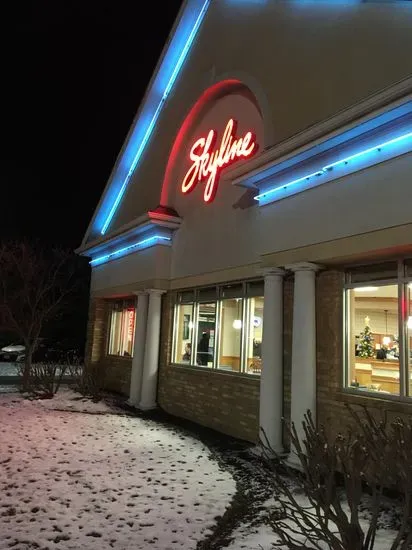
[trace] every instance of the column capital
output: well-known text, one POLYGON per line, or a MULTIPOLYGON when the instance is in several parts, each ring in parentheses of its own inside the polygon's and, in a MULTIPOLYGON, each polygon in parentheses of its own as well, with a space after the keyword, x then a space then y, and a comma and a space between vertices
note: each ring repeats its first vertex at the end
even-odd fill
POLYGON ((136 290, 138 291, 133 291, 133 294, 137 296, 146 295, 149 293, 145 290, 136 290))
POLYGON ((307 271, 316 272, 322 269, 322 266, 319 265, 311 262, 297 262, 297 263, 286 265, 285 268, 286 269, 293 272, 294 273, 303 271, 307 271))
POLYGON ((264 278, 272 276, 279 276, 283 277, 286 273, 285 269, 276 267, 266 267, 268 268, 263 268, 259 270, 260 276, 261 274, 264 278))
POLYGON ((166 293, 167 291, 168 290, 160 289, 156 289, 150 288, 152 289, 146 289, 145 292, 146 293, 150 295, 156 295, 161 296, 161 295, 166 293))

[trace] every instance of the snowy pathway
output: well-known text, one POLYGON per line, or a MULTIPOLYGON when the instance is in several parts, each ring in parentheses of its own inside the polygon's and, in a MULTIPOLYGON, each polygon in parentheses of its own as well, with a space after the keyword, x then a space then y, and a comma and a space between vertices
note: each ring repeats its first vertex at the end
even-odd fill
POLYGON ((70 394, 63 392, 51 401, 25 401, 15 394, 0 394, 0 549, 30 550, 35 549, 111 549, 194 549, 215 523, 214 518, 223 514, 235 492, 235 484, 230 474, 221 470, 202 443, 175 430, 150 421, 115 413, 104 404, 68 400, 70 394))

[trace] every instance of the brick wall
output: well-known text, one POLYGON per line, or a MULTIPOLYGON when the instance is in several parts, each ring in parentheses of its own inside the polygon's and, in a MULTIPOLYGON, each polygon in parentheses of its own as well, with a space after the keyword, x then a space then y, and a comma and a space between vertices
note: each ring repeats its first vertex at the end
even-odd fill
POLYGON ((124 395, 129 396, 132 364, 132 358, 128 357, 106 356, 100 360, 99 367, 104 373, 104 387, 109 390, 124 395))
POLYGON ((160 373, 158 401, 161 407, 168 412, 174 415, 192 420, 200 424, 217 430, 226 434, 253 442, 257 441, 258 436, 259 396, 259 380, 249 379, 234 375, 214 371, 206 372, 200 369, 171 366, 162 366, 160 373))
POLYGON ((104 354, 107 329, 107 313, 108 315, 107 301, 101 298, 95 298, 91 297, 90 299, 89 306, 86 343, 85 360, 86 366, 90 366, 98 362, 104 354))
MULTIPOLYGON (((162 313, 158 399, 159 405, 171 414, 189 419, 233 436, 256 442, 258 435, 259 393, 259 379, 237 376, 223 372, 184 367, 170 366, 172 342, 172 324, 175 293, 171 292, 164 295, 162 301, 162 313)), ((374 415, 386 410, 389 417, 398 416, 412 418, 412 404, 393 400, 353 395, 342 391, 343 365, 343 272, 336 270, 324 270, 317 274, 316 283, 317 380, 317 422, 327 425, 334 434, 344 429, 352 420, 346 404, 366 405, 374 415)), ((99 298, 92 298, 90 302, 86 352, 86 364, 97 368, 106 388, 127 395, 129 391, 132 359, 123 357, 105 356, 109 313, 109 301, 99 298)), ((283 414, 286 419, 290 419, 291 354, 293 319, 293 276, 287 276, 284 282, 284 399, 283 414)))
POLYGON ((158 403, 165 410, 171 414, 188 419, 226 434, 253 442, 257 441, 259 430, 258 424, 260 380, 221 372, 186 367, 170 366, 172 339, 172 328, 173 308, 175 293, 169 293, 163 297, 158 399, 158 403))
POLYGON ((316 281, 316 327, 317 349, 317 407, 318 421, 322 423, 331 422, 336 430, 341 428, 347 420, 346 411, 342 406, 341 402, 337 400, 337 394, 342 387, 343 365, 343 272, 329 270, 318 273, 316 281))

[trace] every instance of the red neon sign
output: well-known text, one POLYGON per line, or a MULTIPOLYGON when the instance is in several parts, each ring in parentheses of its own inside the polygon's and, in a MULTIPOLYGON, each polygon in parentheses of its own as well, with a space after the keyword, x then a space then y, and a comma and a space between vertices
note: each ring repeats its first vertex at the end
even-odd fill
POLYGON ((216 194, 218 181, 221 170, 226 167, 243 158, 247 158, 254 154, 258 147, 253 133, 249 131, 243 137, 235 138, 236 128, 236 122, 231 118, 227 124, 220 142, 217 148, 213 150, 216 142, 217 132, 214 130, 210 130, 206 138, 202 137, 197 140, 193 145, 190 151, 189 157, 192 162, 192 164, 185 176, 182 183, 181 189, 184 194, 193 190, 199 182, 206 180, 206 186, 204 192, 204 200, 207 204, 212 201, 216 194))
POLYGON ((128 311, 128 340, 131 341, 133 340, 134 331, 135 319, 135 309, 133 308, 128 308, 127 313, 128 311))

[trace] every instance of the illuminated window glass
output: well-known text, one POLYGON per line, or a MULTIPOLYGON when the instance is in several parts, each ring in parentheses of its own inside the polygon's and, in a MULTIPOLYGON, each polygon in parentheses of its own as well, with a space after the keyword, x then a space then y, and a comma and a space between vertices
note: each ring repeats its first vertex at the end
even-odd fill
POLYGON ((219 342, 219 357, 218 368, 236 372, 241 372, 241 358, 242 336, 244 324, 243 315, 243 302, 242 298, 229 298, 221 301, 219 332, 220 339, 219 342))
POLYGON ((213 368, 216 336, 215 334, 216 328, 216 302, 198 303, 197 334, 196 357, 196 365, 199 366, 213 368))
POLYGON ((371 285, 361 286, 347 291, 347 356, 348 360, 347 379, 347 385, 356 389, 395 395, 400 395, 399 318, 398 314, 399 306, 398 284, 375 286, 371 285))
POLYGON ((388 396, 406 398, 412 398, 412 259, 408 258, 394 262, 361 266, 351 270, 346 274, 345 303, 345 387, 361 392, 372 392, 381 397, 388 396))
POLYGON ((194 323, 194 306, 192 302, 187 304, 181 304, 176 307, 175 328, 176 332, 175 336, 174 363, 190 364, 192 360, 192 352, 193 340, 192 342, 194 323))
POLYGON ((109 325, 109 333, 108 354, 113 355, 127 357, 133 357, 133 351, 135 328, 136 310, 134 301, 120 301, 118 302, 113 302, 111 306, 109 325))
POLYGON ((213 369, 234 373, 253 375, 260 375, 262 367, 263 298, 263 280, 244 283, 234 283, 184 291, 178 294, 174 317, 172 362, 176 364, 213 369))
POLYGON ((260 375, 262 366, 262 349, 263 327, 263 306, 264 300, 263 296, 251 298, 247 301, 246 330, 246 366, 248 374, 260 375))

